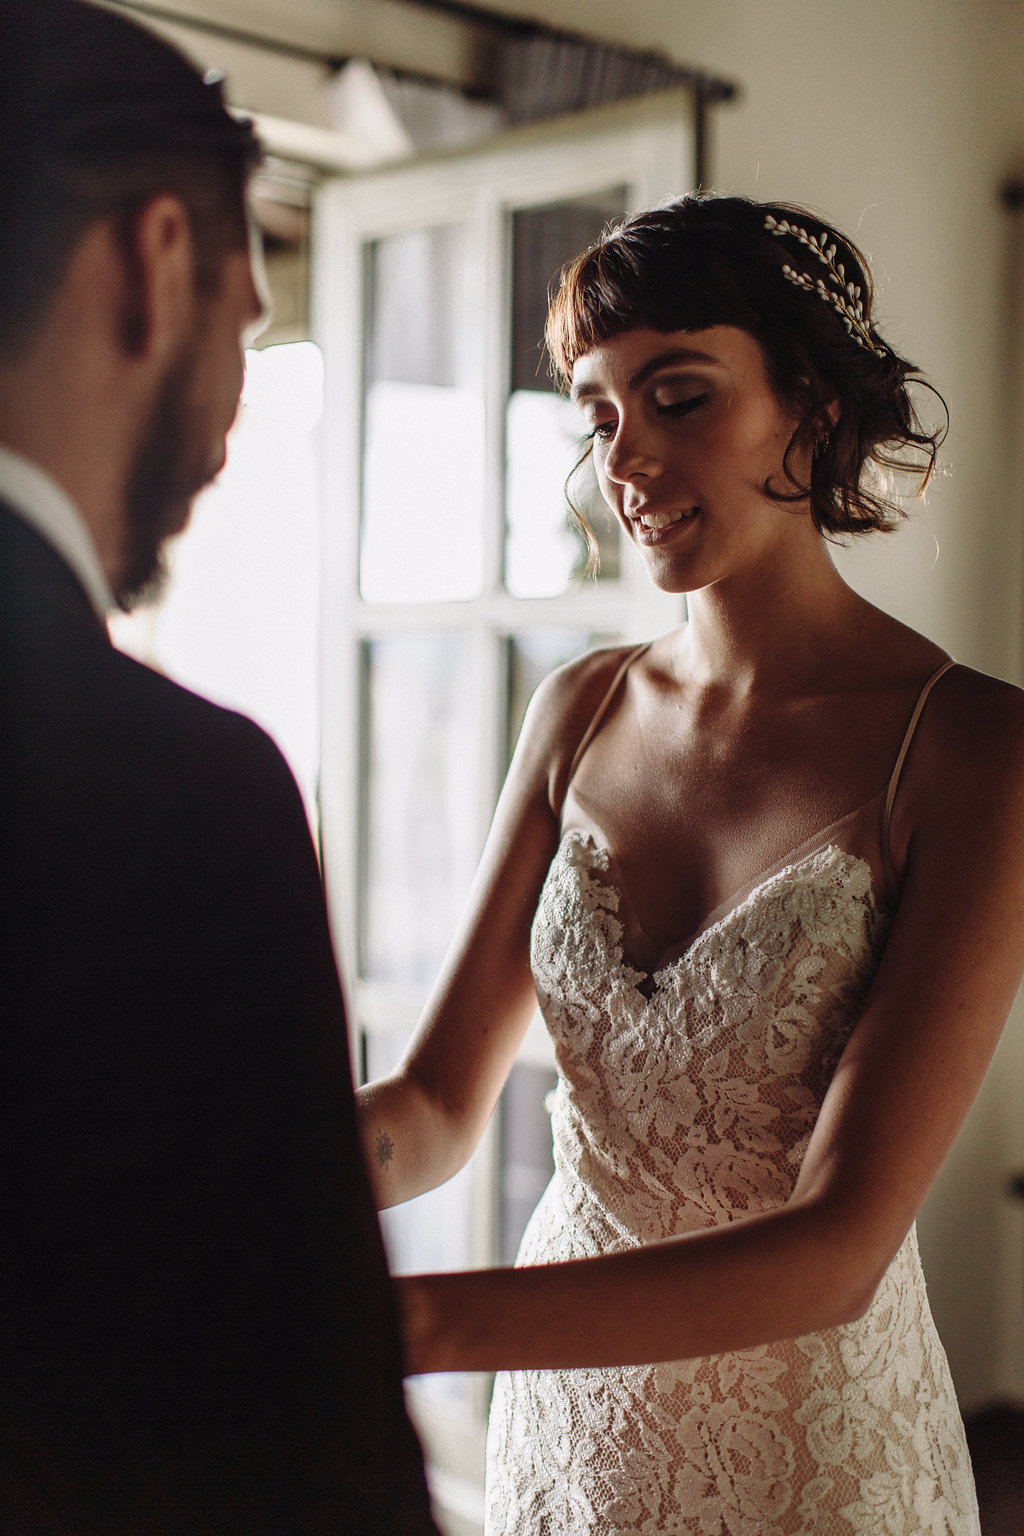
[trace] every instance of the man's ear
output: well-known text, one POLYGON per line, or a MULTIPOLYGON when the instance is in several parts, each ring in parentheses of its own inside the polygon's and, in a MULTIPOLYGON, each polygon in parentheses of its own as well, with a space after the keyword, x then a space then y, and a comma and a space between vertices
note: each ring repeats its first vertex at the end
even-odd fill
POLYGON ((120 318, 120 340, 127 354, 139 360, 176 354, 181 338, 191 327, 195 305, 195 260, 190 220, 183 201, 170 194, 161 194, 123 216, 117 229, 124 274, 124 284, 120 318))

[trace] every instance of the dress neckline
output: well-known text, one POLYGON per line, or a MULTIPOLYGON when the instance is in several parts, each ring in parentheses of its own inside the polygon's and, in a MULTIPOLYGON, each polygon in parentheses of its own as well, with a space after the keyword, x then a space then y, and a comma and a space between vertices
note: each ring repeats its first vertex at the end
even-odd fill
MULTIPOLYGON (((674 941, 662 954, 655 965, 646 968, 635 963, 626 952, 624 943, 620 941, 619 952, 622 964, 641 978, 652 981, 665 971, 680 964, 705 936, 724 922, 762 888, 786 872, 807 862, 817 855, 833 850, 865 866, 868 861, 847 853, 835 841, 835 835, 849 823, 881 810, 886 791, 882 791, 819 830, 775 859, 755 876, 738 887, 711 909, 685 939, 674 941)), ((637 918, 618 860, 608 844, 591 829, 570 826, 563 831, 559 844, 560 852, 569 841, 585 845, 591 855, 598 855, 604 882, 616 896, 616 915, 625 935, 624 912, 628 912, 635 926, 645 938, 650 938, 637 918)))
MULTIPOLYGON (((881 905, 886 908, 896 896, 901 880, 893 862, 890 844, 891 820, 901 774, 928 698, 935 684, 957 663, 947 656, 925 681, 919 690, 891 773, 883 789, 787 850, 751 879, 735 889, 705 915, 684 941, 674 943, 664 952, 659 964, 649 970, 632 964, 621 949, 622 962, 643 978, 652 979, 685 957, 702 936, 722 922, 761 887, 786 870, 827 849, 839 831, 859 818, 876 815, 884 885, 881 905)), ((594 821, 592 830, 585 827, 564 827, 559 847, 572 835, 588 841, 592 849, 601 853, 614 874, 612 887, 619 902, 629 910, 635 927, 646 940, 650 937, 638 919, 618 860, 600 825, 594 821)), ((597 733, 613 699, 633 662, 650 648, 648 643, 631 649, 619 665, 577 749, 566 787, 566 794, 585 751, 597 733)))

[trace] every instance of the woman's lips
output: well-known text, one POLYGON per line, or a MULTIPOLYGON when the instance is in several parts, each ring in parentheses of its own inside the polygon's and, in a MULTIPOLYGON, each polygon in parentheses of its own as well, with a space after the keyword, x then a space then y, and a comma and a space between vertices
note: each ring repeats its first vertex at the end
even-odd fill
POLYGON ((692 522, 700 510, 699 506, 686 509, 661 510, 645 511, 632 516, 637 542, 650 545, 660 543, 671 537, 676 529, 682 524, 692 522))

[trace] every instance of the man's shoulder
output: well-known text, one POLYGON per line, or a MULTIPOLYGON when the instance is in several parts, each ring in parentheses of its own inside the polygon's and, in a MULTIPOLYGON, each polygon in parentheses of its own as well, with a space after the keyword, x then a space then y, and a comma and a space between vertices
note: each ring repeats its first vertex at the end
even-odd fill
POLYGON ((138 660, 113 646, 105 647, 102 659, 97 658, 99 687, 108 689, 112 702, 125 707, 124 724, 134 726, 156 739, 171 734, 175 740, 200 738, 211 748, 269 758, 281 755, 272 739, 262 727, 240 711, 212 701, 154 667, 138 660))
POLYGON ((279 747, 265 729, 243 713, 211 701, 141 662, 110 648, 100 670, 90 725, 95 750, 139 789, 148 781, 170 792, 177 784, 187 789, 187 801, 197 814, 222 814, 214 809, 227 799, 231 820, 286 816, 297 823, 305 823, 297 784, 279 747))
POLYGON ((162 725, 171 730, 199 731, 213 744, 271 755, 277 752, 266 733, 245 716, 211 702, 111 645, 77 577, 58 550, 0 499, 0 608, 3 618, 5 664, 10 674, 22 673, 26 683, 59 698, 64 689, 79 689, 99 718, 105 718, 104 699, 117 712, 123 729, 135 723, 152 731, 162 725))
POLYGON ((295 834, 306 831, 306 818, 294 778, 278 747, 264 729, 243 714, 213 702, 112 646, 100 626, 81 613, 67 625, 52 611, 48 633, 6 658, 6 678, 0 681, 0 712, 3 734, 9 749, 12 794, 30 804, 63 806, 62 819, 80 822, 103 818, 159 829, 161 847, 172 825, 185 837, 205 827, 295 834))

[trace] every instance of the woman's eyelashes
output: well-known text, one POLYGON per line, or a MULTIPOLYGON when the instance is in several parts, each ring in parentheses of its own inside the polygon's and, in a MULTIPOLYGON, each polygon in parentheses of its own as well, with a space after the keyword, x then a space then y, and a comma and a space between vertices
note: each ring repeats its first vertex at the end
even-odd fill
MULTIPOLYGON (((711 391, 705 390, 678 399, 660 400, 656 398, 653 403, 655 413, 659 416, 675 419, 687 416, 704 406, 711 398, 711 391)), ((583 442, 608 442, 613 439, 618 427, 618 419, 610 417, 593 423, 584 435, 583 442)))
POLYGON ((689 396, 676 400, 656 402, 656 408, 659 414, 674 417, 684 416, 698 409, 710 399, 710 392, 704 391, 695 395, 689 396))
POLYGON ((613 438, 617 427, 617 422, 613 420, 596 423, 584 434, 583 442, 607 442, 613 438))

